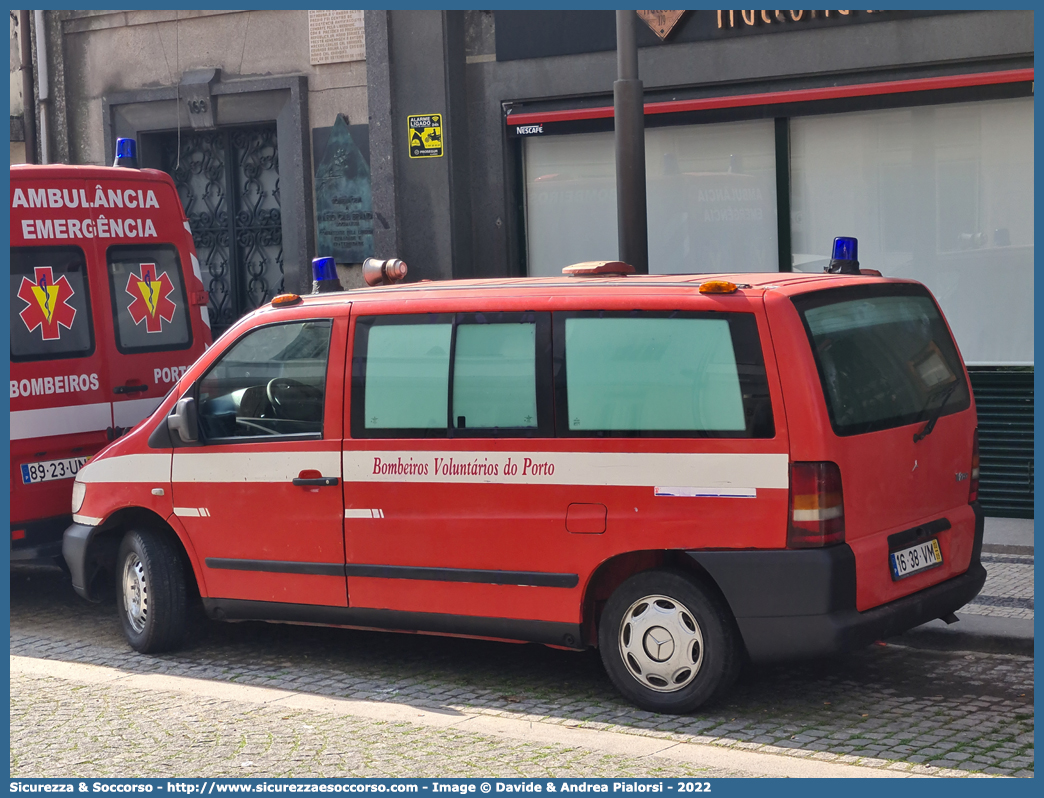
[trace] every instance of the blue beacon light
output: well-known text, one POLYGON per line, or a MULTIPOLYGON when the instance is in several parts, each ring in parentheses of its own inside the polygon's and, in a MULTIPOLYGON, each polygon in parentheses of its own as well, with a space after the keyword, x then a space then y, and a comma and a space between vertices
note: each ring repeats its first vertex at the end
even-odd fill
POLYGON ((858 240, 854 237, 836 237, 833 242, 832 257, 829 265, 825 271, 829 273, 842 274, 860 274, 858 255, 858 240))
POLYGON ((116 144, 116 151, 113 166, 117 167, 138 168, 136 153, 136 141, 132 138, 118 138, 116 144))
POLYGON ((312 294, 323 293, 343 290, 337 275, 335 257, 315 257, 312 262, 313 278, 312 294))

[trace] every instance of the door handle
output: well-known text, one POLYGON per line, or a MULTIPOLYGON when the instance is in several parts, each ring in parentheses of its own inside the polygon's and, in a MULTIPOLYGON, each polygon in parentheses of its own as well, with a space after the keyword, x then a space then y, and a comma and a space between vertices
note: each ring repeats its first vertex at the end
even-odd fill
POLYGON ((339 483, 339 478, 335 477, 303 478, 299 477, 292 480, 294 486, 316 487, 327 486, 337 486, 339 483))
POLYGON ((119 394, 125 394, 139 392, 143 392, 148 390, 148 384, 140 384, 138 385, 123 385, 114 387, 114 393, 119 394))

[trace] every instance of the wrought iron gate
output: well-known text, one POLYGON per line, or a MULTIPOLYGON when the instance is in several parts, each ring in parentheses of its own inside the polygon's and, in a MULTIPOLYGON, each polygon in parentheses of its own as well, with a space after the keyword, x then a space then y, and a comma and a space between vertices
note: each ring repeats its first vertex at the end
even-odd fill
POLYGON ((209 310, 215 338, 241 316, 263 304, 283 290, 283 262, 276 127, 274 123, 201 132, 181 131, 179 152, 177 133, 160 134, 156 141, 162 153, 162 166, 173 178, 190 223, 204 282, 210 295, 209 310))

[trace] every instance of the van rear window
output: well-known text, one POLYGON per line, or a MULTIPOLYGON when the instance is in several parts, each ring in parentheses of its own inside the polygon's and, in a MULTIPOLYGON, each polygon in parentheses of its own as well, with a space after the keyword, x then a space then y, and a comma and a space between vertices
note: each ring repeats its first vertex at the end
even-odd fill
POLYGON ((110 289, 115 320, 117 349, 124 354, 186 349, 192 345, 192 337, 181 266, 176 248, 169 244, 147 246, 113 246, 108 249, 107 255, 110 289))
POLYGON ((86 357, 95 350, 84 253, 78 246, 60 247, 12 247, 9 290, 10 305, 11 359, 18 362, 64 358, 86 357))
POLYGON ((943 318, 933 299, 921 285, 902 284, 883 286, 860 286, 816 292, 796 297, 793 301, 802 317, 814 353, 834 432, 843 437, 927 421, 941 406, 943 416, 969 408, 970 396, 961 360, 943 318))

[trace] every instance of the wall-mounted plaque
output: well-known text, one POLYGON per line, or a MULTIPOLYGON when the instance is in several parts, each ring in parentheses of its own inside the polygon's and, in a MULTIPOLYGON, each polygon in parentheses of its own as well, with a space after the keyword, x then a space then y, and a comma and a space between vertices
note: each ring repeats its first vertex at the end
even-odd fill
POLYGON ((355 141, 343 116, 339 114, 329 134, 321 160, 317 164, 315 178, 317 236, 317 256, 333 256, 338 263, 361 263, 365 258, 373 256, 373 222, 370 171, 367 159, 355 141))
POLYGON ((359 61, 365 60, 364 12, 360 10, 308 10, 310 62, 313 65, 359 61))

